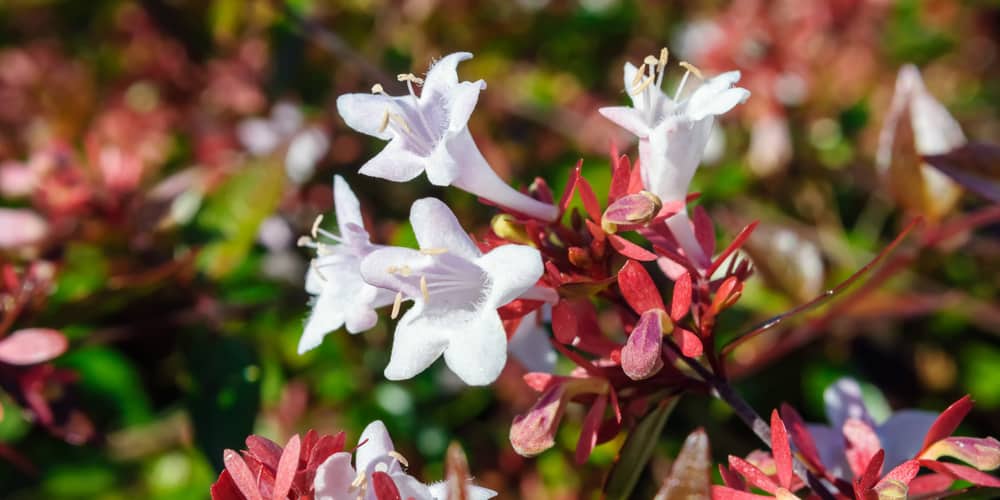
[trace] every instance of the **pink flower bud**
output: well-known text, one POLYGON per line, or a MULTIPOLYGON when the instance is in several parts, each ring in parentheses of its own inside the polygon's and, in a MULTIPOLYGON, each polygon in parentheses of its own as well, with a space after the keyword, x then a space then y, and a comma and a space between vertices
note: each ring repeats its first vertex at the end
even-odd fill
POLYGON ((640 380, 648 378, 654 375, 662 368, 663 364, 661 355, 663 334, 672 330, 673 326, 665 311, 658 309, 653 309, 643 313, 629 337, 625 346, 621 352, 621 361, 622 367, 627 376, 634 380, 640 380))
POLYGON ((545 391, 538 400, 526 414, 516 416, 511 427, 509 437, 514 450, 522 456, 534 456, 540 454, 554 445, 554 435, 565 409, 566 384, 558 384, 545 391))
POLYGON ((0 233, 0 249, 10 249, 34 245, 44 239, 48 232, 48 225, 43 218, 30 209, 18 209, 0 208, 0 226, 6 229, 0 233))
POLYGON ((1000 442, 991 437, 983 438, 955 437, 949 437, 936 442, 920 455, 921 459, 936 460, 941 457, 946 456, 955 458, 974 466, 980 470, 992 470, 1000 468, 1000 442))
POLYGON ((662 206, 661 200, 653 193, 646 191, 641 191, 634 194, 623 196, 610 205, 603 214, 601 222, 602 228, 609 233, 617 232, 617 226, 643 224, 650 221, 659 213, 662 206))

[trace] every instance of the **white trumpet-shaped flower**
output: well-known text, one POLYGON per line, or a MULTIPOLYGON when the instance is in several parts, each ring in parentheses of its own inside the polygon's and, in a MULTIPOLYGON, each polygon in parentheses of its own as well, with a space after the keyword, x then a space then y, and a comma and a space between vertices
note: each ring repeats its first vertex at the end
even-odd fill
POLYGON ((318 346, 326 334, 344 325, 350 333, 358 333, 370 329, 378 320, 374 309, 393 303, 393 293, 386 290, 381 290, 363 281, 360 270, 361 261, 365 256, 382 247, 371 243, 364 227, 358 199, 341 176, 334 176, 334 200, 339 236, 318 227, 320 218, 314 226, 312 239, 305 238, 299 244, 315 248, 317 255, 312 261, 306 277, 306 290, 316 297, 297 350, 302 353, 318 346))
MULTIPOLYGON (((381 421, 374 421, 367 426, 361 436, 354 458, 356 468, 351 466, 351 453, 339 452, 332 455, 317 468, 313 485, 316 500, 355 500, 359 499, 374 500, 376 495, 372 477, 376 472, 385 473, 399 492, 400 498, 419 500, 444 500, 447 496, 443 485, 427 485, 406 473, 403 469, 407 464, 404 458, 396 451, 386 428, 381 421)), ((496 496, 496 491, 470 484, 467 488, 467 498, 474 500, 485 500, 496 496)))
POLYGON ((399 182, 408 181, 425 172, 431 183, 441 186, 454 186, 526 215, 550 221, 559 215, 555 207, 518 192, 499 178, 479 151, 467 127, 468 120, 478 101, 480 91, 486 87, 485 81, 459 82, 457 74, 457 63, 471 58, 473 54, 461 52, 448 55, 432 66, 423 80, 413 75, 400 75, 399 79, 406 82, 409 94, 401 96, 386 95, 380 85, 374 86, 372 94, 348 94, 340 96, 337 101, 338 112, 350 127, 360 132, 389 141, 385 148, 359 169, 363 174, 399 182), (419 97, 414 90, 414 84, 423 86, 419 97))
MULTIPOLYGON (((661 87, 668 57, 664 48, 659 57, 648 56, 639 68, 627 62, 624 68, 624 82, 633 106, 604 107, 599 110, 604 116, 638 137, 642 180, 646 190, 656 195, 665 202, 683 200, 710 138, 715 116, 723 114, 747 99, 751 93, 745 89, 732 86, 741 78, 738 71, 727 72, 703 81, 699 70, 685 62, 679 63, 687 69, 672 99, 666 95, 661 87), (702 82, 692 91, 685 93, 692 75, 702 82)), ((703 261, 704 256, 693 234, 685 211, 667 220, 668 225, 689 257, 703 261)))
POLYGON ((443 202, 433 198, 424 198, 412 204, 410 220, 421 250, 393 247, 375 250, 362 261, 361 274, 369 284, 397 292, 393 313, 394 318, 403 300, 412 300, 414 304, 400 319, 395 331, 390 361, 384 375, 391 380, 408 379, 421 372, 443 354, 448 367, 468 385, 485 385, 494 381, 506 363, 507 340, 502 322, 496 309, 514 300, 534 285, 544 271, 539 251, 531 247, 511 244, 498 247, 483 255, 451 211, 443 202))

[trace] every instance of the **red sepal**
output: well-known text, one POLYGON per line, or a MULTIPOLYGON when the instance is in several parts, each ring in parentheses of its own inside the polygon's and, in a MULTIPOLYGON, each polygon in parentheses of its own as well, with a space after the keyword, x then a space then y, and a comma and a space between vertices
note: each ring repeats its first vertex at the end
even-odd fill
POLYGON ((623 296, 635 312, 640 314, 653 309, 665 310, 662 298, 652 278, 639 262, 629 260, 618 273, 618 284, 623 296))

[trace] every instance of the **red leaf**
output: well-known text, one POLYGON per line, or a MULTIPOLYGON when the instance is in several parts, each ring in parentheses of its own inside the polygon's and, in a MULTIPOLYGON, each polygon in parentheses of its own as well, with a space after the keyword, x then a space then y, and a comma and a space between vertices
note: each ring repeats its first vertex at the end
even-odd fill
POLYGON ((717 465, 724 484, 729 487, 739 490, 746 490, 746 484, 742 477, 737 474, 731 469, 722 464, 717 465))
POLYGON ((19 330, 0 340, 0 362, 15 365, 28 365, 40 363, 51 360, 65 352, 68 346, 68 342, 61 332, 56 330, 43 328, 28 328, 19 330))
POLYGON ((381 471, 377 471, 371 474, 371 480, 375 495, 377 500, 402 500, 398 489, 388 474, 381 471))
POLYGON ((652 278, 642 265, 638 262, 629 260, 618 272, 618 284, 625 299, 636 313, 640 314, 653 309, 665 310, 661 295, 652 278))
POLYGON ((597 436, 607 405, 608 400, 606 396, 598 396, 593 405, 588 412, 583 422, 580 436, 575 454, 575 459, 578 464, 582 464, 586 462, 597 442, 597 436))
POLYGON ((955 480, 952 476, 945 474, 937 473, 933 473, 916 477, 909 485, 908 490, 908 494, 914 497, 920 497, 934 495, 941 493, 949 489, 955 480))
POLYGON ((295 433, 289 440, 285 446, 276 471, 273 495, 273 500, 286 500, 299 465, 299 460, 301 448, 301 443, 299 435, 295 433))
POLYGON ((779 484, 786 489, 790 488, 793 476, 791 451, 786 427, 781 419, 777 410, 773 410, 770 421, 771 429, 772 449, 773 455, 776 465, 779 484))
POLYGON ((907 485, 915 478, 919 471, 920 465, 917 460, 908 460, 893 469, 880 480, 880 482, 888 480, 895 480, 907 485))
POLYGON ((215 483, 211 486, 210 493, 212 500, 244 500, 244 496, 240 493, 227 470, 223 470, 215 483))
POLYGON ((724 486, 713 485, 712 487, 711 496, 712 500, 748 500, 771 499, 775 497, 756 494, 734 489, 724 486))
POLYGON ((736 456, 730 455, 729 460, 730 467, 735 470, 741 475, 751 484, 769 493, 774 494, 779 487, 771 478, 758 468, 746 461, 736 456))
POLYGON ((608 200, 611 203, 627 193, 631 169, 629 159, 626 155, 623 155, 615 160, 613 157, 612 176, 609 189, 608 200))
POLYGON ((865 498, 865 493, 872 489, 875 485, 880 477, 885 454, 884 450, 879 449, 867 464, 862 473, 855 472, 857 478, 854 485, 856 495, 861 498, 865 498))
POLYGON ((578 180, 580 179, 583 159, 582 159, 577 162, 576 166, 572 169, 564 191, 561 197, 559 205, 560 209, 560 214, 565 213, 572 197, 572 195, 576 188, 578 180))
POLYGON ((670 312, 671 319, 676 323, 686 315, 690 309, 692 297, 692 282, 691 275, 686 272, 675 281, 672 298, 670 312))
POLYGON ((608 240, 612 247, 620 254, 631 259, 642 261, 655 261, 658 257, 648 250, 616 234, 608 234, 608 240))
POLYGON ((713 262, 709 269, 705 272, 705 276, 711 276, 718 267, 734 252, 741 247, 746 240, 752 233, 758 224, 758 222, 756 221, 744 227, 744 228, 729 245, 713 262))
POLYGON ((237 452, 228 449, 224 451, 224 460, 225 468, 229 473, 231 478, 237 487, 247 500, 262 500, 255 477, 247 465, 237 452))
POLYGON ((952 463, 940 462, 929 460, 919 460, 920 465, 940 473, 945 474, 957 479, 961 479, 982 487, 1000 488, 1000 479, 971 467, 952 463))
POLYGON ((282 454, 282 447, 276 443, 266 438, 255 435, 251 435, 246 438, 245 442, 249 453, 264 465, 273 470, 277 468, 279 460, 282 454))
POLYGON ((309 429, 305 434, 302 440, 300 455, 303 461, 308 461, 309 458, 320 437, 318 433, 313 429, 309 429))
POLYGON ((577 183, 577 189, 586 210, 590 219, 595 222, 599 222, 602 212, 597 198, 589 182, 581 176, 577 183))
POLYGON ((782 404, 781 409, 781 415, 782 419, 786 424, 791 436, 791 440, 810 468, 816 471, 824 471, 825 469, 820 458, 815 442, 807 429, 805 422, 795 409, 787 404, 782 404))
POLYGON ((739 284, 739 279, 735 276, 730 276, 724 280, 716 292, 711 305, 711 309, 716 315, 726 307, 734 293, 737 293, 737 288, 739 284))
POLYGON ((715 238, 714 226, 707 212, 701 205, 695 207, 693 220, 695 236, 705 254, 709 256, 713 255, 716 243, 715 238))
POLYGON ((564 344, 571 344, 578 335, 578 320, 575 309, 572 302, 568 300, 561 300, 552 308, 552 327, 554 336, 557 341, 564 344))
POLYGON ((973 402, 970 396, 966 395, 951 405, 941 413, 931 426, 926 435, 921 449, 917 456, 924 452, 929 447, 936 442, 950 436, 973 407, 973 402))
POLYGON ((701 357, 704 350, 703 345, 699 337, 692 332, 684 328, 675 325, 673 335, 676 342, 685 356, 693 358, 701 357))
POLYGON ((847 444, 845 452, 848 463, 856 477, 860 475, 867 469, 871 467, 871 462, 878 453, 884 453, 877 435, 872 427, 860 419, 850 418, 844 424, 842 431, 847 444))

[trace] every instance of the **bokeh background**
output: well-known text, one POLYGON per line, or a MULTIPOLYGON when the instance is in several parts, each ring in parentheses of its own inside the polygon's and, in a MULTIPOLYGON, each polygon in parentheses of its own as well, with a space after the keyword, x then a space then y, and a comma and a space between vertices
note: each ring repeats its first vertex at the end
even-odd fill
MULTIPOLYGON (((511 419, 535 401, 514 361, 491 388, 466 388, 440 364, 402 384, 383 379, 393 324, 385 318, 363 336, 334 332, 319 348, 300 357, 295 349, 308 310, 303 278, 309 255, 294 244, 319 214, 332 212, 331 176, 343 174, 362 198, 374 241, 412 244, 406 216, 411 201, 429 195, 446 199, 469 230, 482 234, 493 212, 466 193, 432 187, 424 178, 400 185, 362 177, 356 169, 382 145, 345 127, 335 111, 335 96, 381 84, 391 93, 403 92, 396 73, 423 73, 434 58, 462 49, 476 55, 459 69, 463 78, 489 82, 469 125, 480 147, 500 175, 521 187, 539 175, 559 190, 578 158, 600 198, 607 192, 610 147, 635 155, 627 136, 597 114, 599 106, 626 102, 621 65, 669 47, 672 60, 665 87, 672 89, 684 72, 674 63, 689 60, 708 75, 739 68, 752 97, 722 122, 693 185, 725 239, 755 219, 762 223, 748 250, 760 271, 718 330, 732 336, 821 292, 856 271, 888 243, 918 207, 899 207, 874 167, 877 140, 901 64, 919 64, 930 91, 953 113, 971 139, 988 142, 1000 137, 998 64, 1000 2, 985 0, 778 0, 774 1, 506 0, 274 0, 3 0, 0 7, 0 247, 4 332, 37 326, 57 330, 70 341, 68 350, 49 364, 25 366, 0 362, 0 495, 4 498, 207 498, 223 455, 252 432, 283 442, 294 432, 346 430, 351 445, 368 421, 383 419, 418 478, 440 480, 445 449, 452 439, 464 445, 477 480, 509 498, 594 498, 623 439, 600 446, 584 467, 571 462, 581 418, 571 406, 555 448, 532 460, 515 456, 506 437, 511 419)), ((787 400, 812 421, 823 421, 821 389, 841 375, 852 375, 884 391, 890 406, 940 409, 967 392, 978 401, 963 430, 970 435, 1000 435, 1000 233, 994 224, 931 248, 904 242, 905 268, 858 300, 797 319, 736 352, 738 386, 761 413, 787 400)), ((706 397, 689 396, 674 411, 643 484, 656 485, 684 436, 698 425, 707 427, 717 459, 749 452, 758 444, 725 406, 706 397)), ((987 205, 969 193, 930 219, 951 220, 987 205)))

